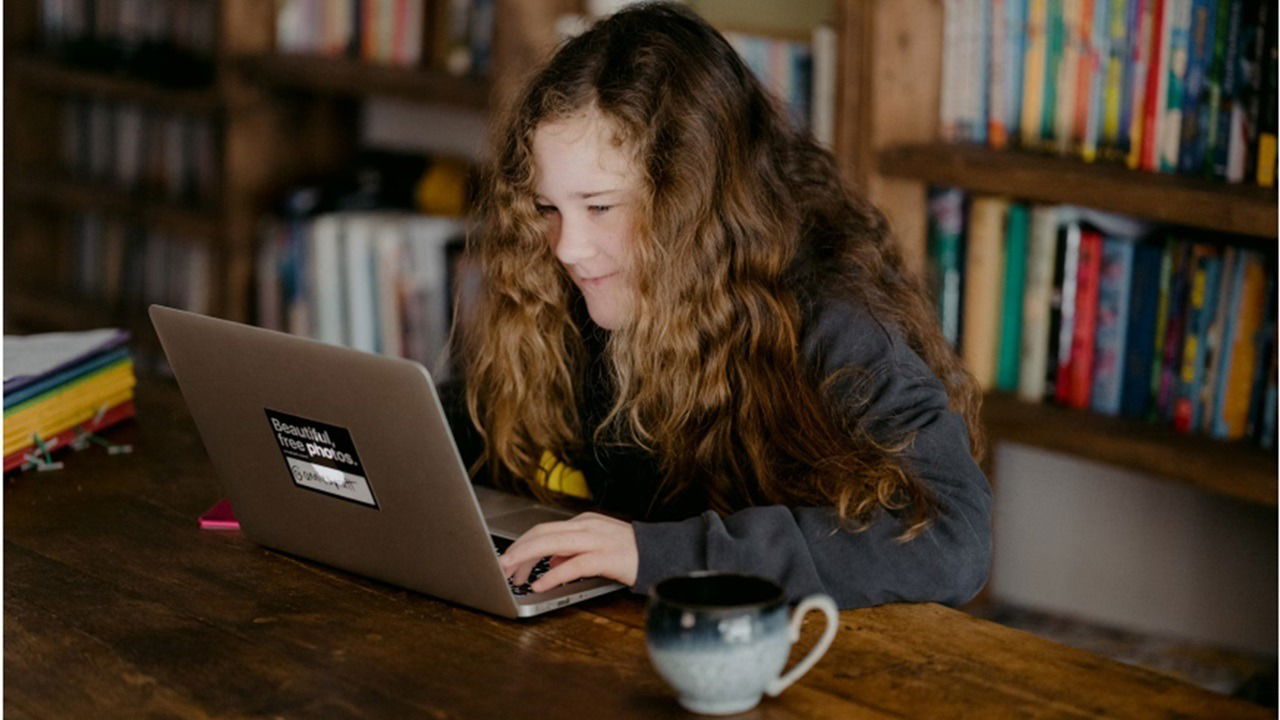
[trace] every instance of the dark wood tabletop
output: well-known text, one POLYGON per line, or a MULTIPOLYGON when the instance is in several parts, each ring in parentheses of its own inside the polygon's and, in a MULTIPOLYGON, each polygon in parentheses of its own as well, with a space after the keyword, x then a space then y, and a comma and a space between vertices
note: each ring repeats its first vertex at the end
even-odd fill
MULTIPOLYGON (((8 478, 4 490, 4 712, 10 718, 178 717, 183 718, 590 718, 689 717, 648 663, 643 634, 644 598, 622 592, 524 622, 502 619, 263 549, 232 532, 198 530, 196 518, 220 497, 213 471, 176 387, 164 380, 144 380, 137 392, 138 419, 108 432, 107 438, 133 444, 133 454, 110 456, 98 448, 61 456, 66 469, 8 478)), ((779 698, 767 698, 744 718, 1083 718, 1259 718, 1272 716, 1267 710, 933 604, 901 604, 842 613, 835 645, 811 672, 779 698)), ((819 634, 823 620, 815 613, 792 657, 798 657, 819 634)))

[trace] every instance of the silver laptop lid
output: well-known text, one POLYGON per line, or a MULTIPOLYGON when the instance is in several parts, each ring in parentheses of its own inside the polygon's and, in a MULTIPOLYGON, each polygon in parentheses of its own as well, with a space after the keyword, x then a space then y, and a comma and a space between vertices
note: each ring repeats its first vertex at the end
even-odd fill
POLYGON ((225 492, 248 539, 273 548, 508 617, 524 615, 504 579, 482 515, 428 373, 420 364, 403 359, 374 355, 276 332, 155 305, 148 312, 225 492))

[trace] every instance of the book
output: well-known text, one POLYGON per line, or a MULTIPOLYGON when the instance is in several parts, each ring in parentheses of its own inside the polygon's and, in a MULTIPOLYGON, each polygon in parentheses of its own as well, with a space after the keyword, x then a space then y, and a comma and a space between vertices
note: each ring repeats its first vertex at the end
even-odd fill
POLYGON ((1258 334, 1263 330, 1266 310, 1267 281, 1265 261, 1259 253, 1241 250, 1231 276, 1225 286, 1230 290, 1224 315, 1228 318, 1219 352, 1220 369, 1216 379, 1209 431, 1212 436, 1222 439, 1239 439, 1245 437, 1254 376, 1258 362, 1258 334))
POLYGON ((1026 264, 1026 282, 1022 300, 1023 320, 1021 363, 1019 371, 1018 397, 1029 402, 1039 402, 1045 398, 1047 373, 1050 363, 1051 309, 1054 292, 1054 269, 1058 232, 1058 210, 1057 206, 1037 205, 1032 207, 1030 215, 1030 226, 1026 264))
POLYGON ((963 276, 962 249, 964 225, 964 192, 956 188, 931 189, 929 197, 929 258, 927 272, 930 294, 935 306, 943 336, 953 348, 960 349, 962 292, 963 276))
POLYGON ((1127 25, 1130 11, 1138 0, 1110 0, 1107 27, 1107 52, 1103 57, 1104 93, 1099 146, 1098 151, 1102 158, 1109 161, 1119 161, 1123 159, 1126 148, 1128 131, 1122 111, 1126 94, 1126 65, 1130 54, 1129 45, 1132 41, 1127 30, 1127 25))
POLYGON ((1065 218, 1055 256, 1054 289, 1050 307, 1050 349, 1046 380, 1046 394, 1060 404, 1066 404, 1069 390, 1065 368, 1069 366, 1074 330, 1079 252, 1082 228, 1078 217, 1065 218))
POLYGON ((1214 246, 1198 244, 1192 259, 1190 293, 1188 298, 1186 328, 1178 386, 1173 405, 1173 425, 1176 430, 1188 433, 1199 427, 1202 408, 1200 388, 1204 376, 1206 355, 1205 339, 1216 312, 1221 263, 1218 251, 1214 246))
POLYGON ((1128 339, 1132 282, 1136 240, 1131 238, 1106 236, 1102 240, 1102 250, 1098 281, 1098 294, 1090 406, 1095 412, 1114 416, 1120 414, 1124 373, 1124 357, 1128 339))
MULTIPOLYGON (((1152 79, 1151 65, 1154 61, 1158 44, 1154 40, 1156 33, 1155 25, 1157 0, 1135 0, 1133 21, 1130 27, 1136 31, 1131 49, 1129 68, 1130 83, 1128 101, 1121 107, 1128 114, 1129 144, 1126 165, 1131 169, 1139 169, 1142 165, 1142 150, 1144 139, 1146 110, 1148 103, 1148 86, 1152 79)), ((1153 87, 1150 95, 1155 96, 1153 87)))
MULTIPOLYGON (((1275 397, 1268 397, 1268 390, 1277 372, 1275 361, 1277 334, 1277 279, 1275 271, 1267 273, 1263 319, 1262 324, 1255 335, 1254 341, 1256 362, 1251 382, 1249 408, 1246 425, 1246 436, 1255 442, 1259 442, 1263 439, 1268 421, 1267 414, 1274 413, 1275 397), (1273 406, 1267 408, 1268 402, 1273 406)), ((1269 420, 1274 425, 1274 416, 1269 420)))
POLYGON ((1236 64, 1233 60, 1239 49, 1240 23, 1244 0, 1216 0, 1215 27, 1212 50, 1207 78, 1208 82, 1207 102, 1200 115, 1200 125, 1206 128, 1201 142, 1203 155, 1202 172, 1206 177, 1226 178, 1228 136, 1230 125, 1231 100, 1235 92, 1236 76, 1236 64))
POLYGON ((1217 294, 1213 303, 1214 311, 1203 337, 1204 371, 1197 389, 1201 410, 1198 423, 1192 427, 1192 431, 1209 432, 1216 400, 1215 391, 1218 386, 1218 379, 1223 370, 1222 340, 1233 320, 1227 314, 1233 289, 1229 282, 1234 276, 1241 257, 1239 250, 1233 246, 1227 246, 1222 251, 1217 294))
POLYGON ((1179 151, 1182 137, 1181 126, 1183 115, 1183 92, 1188 62, 1188 47, 1192 0, 1166 0, 1169 4, 1167 67, 1164 92, 1161 96, 1163 114, 1159 121, 1159 129, 1156 167, 1161 172, 1169 173, 1178 171, 1179 151))
MULTIPOLYGON (((133 400, 127 400, 113 406, 100 415, 96 415, 79 424, 40 439, 48 452, 52 452, 73 444, 81 432, 95 433, 136 416, 133 400)), ((7 473, 19 469, 27 462, 27 455, 37 449, 37 445, 29 444, 3 455, 3 472, 7 473)))
POLYGON ((1072 408, 1084 409, 1090 407, 1098 305, 1098 296, 1102 257, 1102 234, 1093 228, 1086 225, 1080 232, 1076 273, 1075 306, 1067 366, 1059 368, 1059 401, 1072 408))
POLYGON ((1024 71, 1020 123, 1020 138, 1022 147, 1033 148, 1038 146, 1042 138, 1042 121, 1047 63, 1047 48, 1048 0, 1028 0, 1025 22, 1024 71))
POLYGON ((1087 162, 1093 162, 1098 156, 1103 129, 1107 88, 1109 84, 1111 53, 1110 23, 1111 19, 1110 0, 1095 0, 1087 57, 1088 64, 1087 83, 1088 98, 1082 121, 1084 127, 1082 149, 1082 157, 1087 162))
POLYGON ((964 288, 962 354, 966 365, 984 390, 995 386, 996 375, 998 332, 1000 319, 1001 287, 1004 274, 1003 248, 1009 201, 999 197, 979 196, 972 200, 967 234, 965 284, 964 288))
POLYGON ((1230 126, 1228 133, 1227 166, 1226 177, 1229 182, 1240 183, 1254 176, 1255 169, 1252 161, 1257 157, 1253 151, 1257 144, 1259 115, 1261 110, 1262 65, 1265 48, 1265 30, 1271 21, 1272 4, 1263 0, 1244 0, 1238 49, 1234 61, 1236 68, 1235 88, 1233 93, 1230 126))
POLYGON ((1170 251, 1172 262, 1168 300, 1165 306, 1165 319, 1162 340, 1158 340, 1161 363, 1155 397, 1155 413, 1157 419, 1172 422, 1185 345, 1188 307, 1197 254, 1205 251, 1204 247, 1185 242, 1173 242, 1170 251))
POLYGON ((1003 295, 1001 302, 1001 317, 995 385, 999 390, 1013 392, 1019 388, 1020 356, 1022 348, 1023 317, 1022 312, 1027 269, 1026 263, 1029 229, 1029 211, 1027 205, 1020 203, 1013 203, 1009 206, 1006 225, 1003 295))
POLYGON ((1275 182, 1277 155, 1277 30, 1275 18, 1266 25, 1264 51, 1262 55, 1262 89, 1258 127, 1256 179, 1258 185, 1264 187, 1273 187, 1275 182))
POLYGON ((1167 254, 1163 246, 1146 242, 1135 244, 1132 271, 1130 277, 1128 330, 1124 341, 1120 407, 1120 414, 1128 418, 1145 419, 1148 415, 1153 396, 1152 377, 1158 367, 1156 359, 1162 288, 1167 288, 1167 276, 1164 272, 1167 254))

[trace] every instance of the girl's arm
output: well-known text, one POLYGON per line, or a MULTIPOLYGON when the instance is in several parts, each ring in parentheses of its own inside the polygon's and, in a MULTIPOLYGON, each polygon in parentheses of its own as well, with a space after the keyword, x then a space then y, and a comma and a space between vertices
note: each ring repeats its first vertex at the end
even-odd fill
POLYGON ((990 560, 990 490, 986 479, 969 452, 967 431, 961 417, 949 409, 943 386, 916 353, 853 304, 836 302, 823 311, 804 340, 804 352, 828 374, 847 365, 871 370, 871 400, 858 417, 877 436, 888 441, 914 431, 914 441, 905 454, 906 463, 935 495, 941 510, 933 525, 907 544, 896 540, 904 526, 884 511, 866 530, 857 533, 839 529, 833 508, 768 506, 750 508, 724 516, 710 511, 682 521, 656 523, 634 522, 640 564, 634 589, 640 593, 667 575, 702 569, 743 571, 779 580, 793 599, 816 592, 829 593, 843 609, 901 601, 932 601, 958 605, 972 598, 986 582, 990 560))

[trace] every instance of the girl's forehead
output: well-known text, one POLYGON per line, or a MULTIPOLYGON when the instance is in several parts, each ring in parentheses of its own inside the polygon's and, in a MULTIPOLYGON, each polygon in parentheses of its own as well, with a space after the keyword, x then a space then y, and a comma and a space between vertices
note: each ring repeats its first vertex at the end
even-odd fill
POLYGON ((596 111, 586 110, 565 117, 546 121, 537 127, 533 140, 535 169, 540 185, 545 181, 561 184, 566 182, 573 183, 594 179, 611 179, 629 184, 637 176, 637 167, 629 148, 621 140, 615 123, 596 111))

